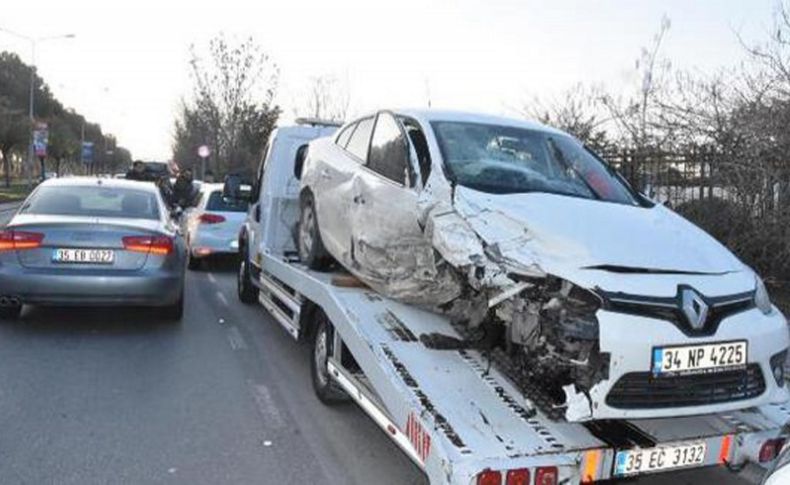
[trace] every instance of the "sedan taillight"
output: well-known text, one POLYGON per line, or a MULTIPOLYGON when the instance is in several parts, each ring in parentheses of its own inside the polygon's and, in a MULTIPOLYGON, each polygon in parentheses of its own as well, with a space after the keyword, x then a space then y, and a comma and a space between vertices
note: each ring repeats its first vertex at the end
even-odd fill
POLYGON ((0 251, 26 250, 35 249, 41 247, 44 238, 44 234, 40 233, 14 230, 8 230, 0 231, 0 251))
POLYGON ((122 239, 125 250, 132 252, 148 253, 158 255, 166 255, 172 253, 174 246, 174 242, 173 238, 166 236, 127 236, 122 239))
POLYGON ((225 222, 225 217, 221 215, 208 213, 204 213, 199 216, 200 223, 213 224, 225 222))

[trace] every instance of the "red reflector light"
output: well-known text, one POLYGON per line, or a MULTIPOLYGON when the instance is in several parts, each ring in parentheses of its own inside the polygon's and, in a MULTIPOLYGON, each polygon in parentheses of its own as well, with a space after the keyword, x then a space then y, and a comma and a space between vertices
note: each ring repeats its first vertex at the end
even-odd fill
POLYGON ((477 477, 477 485, 501 485, 502 479, 501 472, 493 470, 486 470, 479 473, 477 477))
POLYGON ((225 217, 221 215, 208 213, 204 213, 199 216, 200 223, 210 224, 221 223, 226 221, 225 217))
POLYGON ((781 450, 785 442, 784 438, 779 438, 766 441, 762 446, 760 450, 759 457, 759 462, 762 463, 770 462, 776 458, 781 450))
POLYGON ((535 481, 535 485, 556 485, 558 482, 558 471, 557 467, 540 467, 536 469, 535 481))
POLYGON ((137 252, 148 253, 158 255, 166 255, 172 252, 174 247, 173 238, 166 236, 128 236, 122 238, 124 249, 131 252, 137 252))
POLYGON ((516 469, 514 470, 509 470, 506 475, 506 485, 530 485, 530 474, 528 469, 516 469))
POLYGON ((33 249, 41 247, 44 238, 44 234, 40 233, 13 230, 0 231, 0 251, 23 250, 33 249))

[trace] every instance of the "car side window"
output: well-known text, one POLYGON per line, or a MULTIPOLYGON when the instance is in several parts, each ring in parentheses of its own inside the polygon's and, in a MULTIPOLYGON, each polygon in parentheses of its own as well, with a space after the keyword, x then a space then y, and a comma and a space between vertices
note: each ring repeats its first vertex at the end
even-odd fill
POLYGON ((422 183, 425 184, 430 175, 431 169, 431 161, 430 152, 426 138, 422 129, 417 121, 412 118, 399 118, 413 146, 417 157, 422 183))
POLYGON ((345 148, 354 130, 358 123, 354 123, 349 125, 341 131, 338 135, 336 139, 336 144, 341 147, 345 148))
POLYGON ((354 155, 364 162, 367 158, 368 151, 373 124, 373 117, 369 117, 361 120, 358 122, 357 127, 352 134, 346 149, 354 155))
POLYGON ((407 185, 408 178, 407 173, 409 158, 408 144, 397 122, 391 114, 385 112, 378 115, 372 139, 368 159, 368 167, 377 173, 399 184, 407 185))

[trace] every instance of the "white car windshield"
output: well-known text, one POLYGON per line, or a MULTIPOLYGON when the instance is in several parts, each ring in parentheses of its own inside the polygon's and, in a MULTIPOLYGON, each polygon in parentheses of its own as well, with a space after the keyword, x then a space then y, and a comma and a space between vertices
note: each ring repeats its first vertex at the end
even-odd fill
POLYGON ((559 134, 510 126, 463 122, 435 121, 432 125, 446 167, 454 183, 485 192, 501 194, 512 193, 545 192, 634 205, 638 204, 636 197, 627 185, 611 168, 571 137, 559 134))

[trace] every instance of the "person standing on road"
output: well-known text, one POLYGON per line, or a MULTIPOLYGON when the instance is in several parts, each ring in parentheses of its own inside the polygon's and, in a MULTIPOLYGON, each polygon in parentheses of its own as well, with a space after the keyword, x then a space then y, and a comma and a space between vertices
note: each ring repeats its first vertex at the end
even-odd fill
POLYGON ((188 168, 179 172, 173 187, 173 198, 176 203, 183 208, 191 205, 194 198, 194 191, 192 171, 188 168))
POLYGON ((143 162, 138 160, 132 164, 132 169, 127 172, 125 178, 129 180, 146 181, 149 179, 145 173, 145 166, 143 162))

